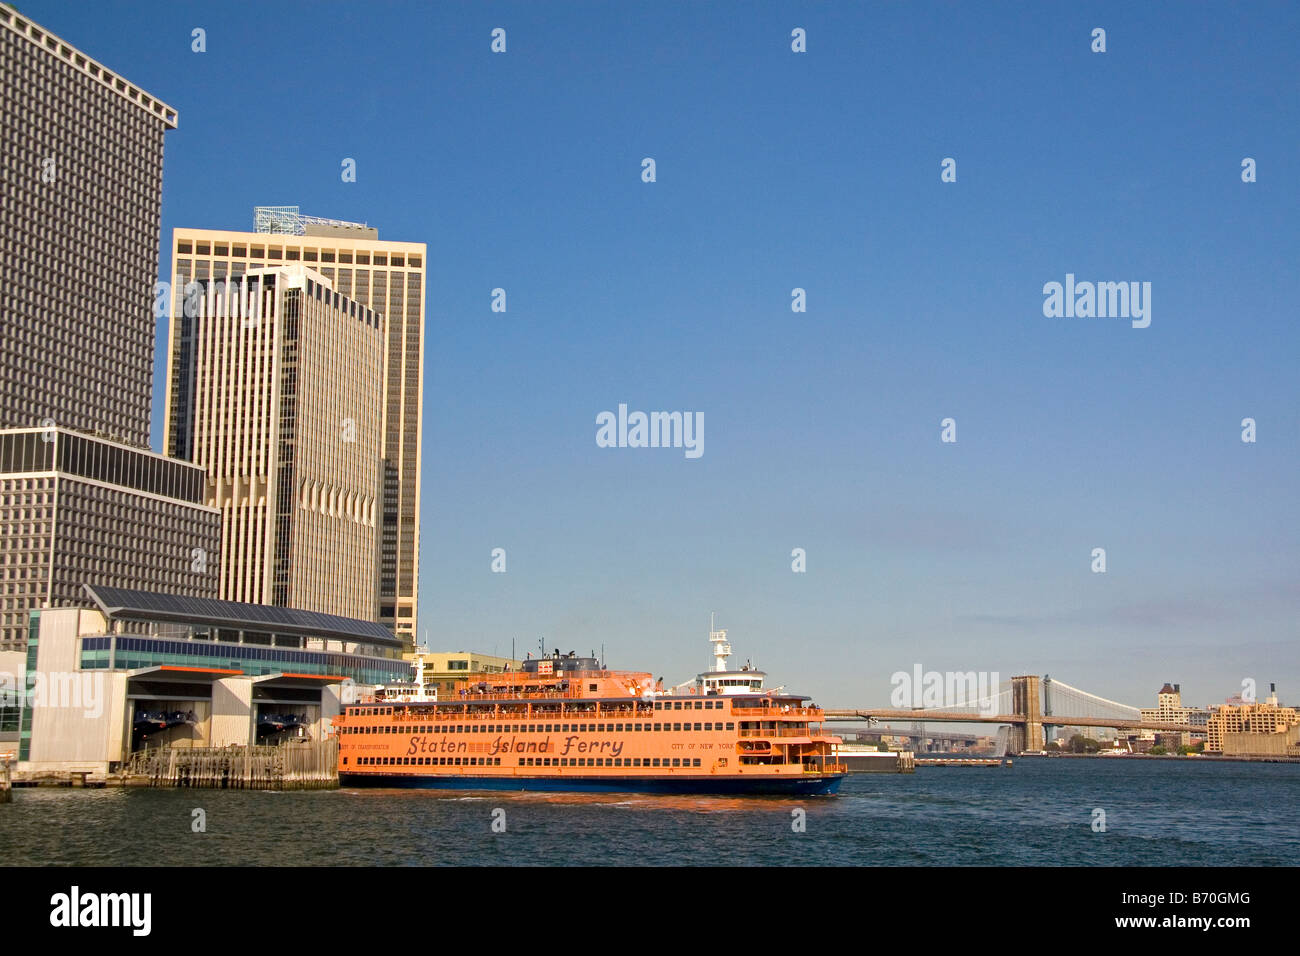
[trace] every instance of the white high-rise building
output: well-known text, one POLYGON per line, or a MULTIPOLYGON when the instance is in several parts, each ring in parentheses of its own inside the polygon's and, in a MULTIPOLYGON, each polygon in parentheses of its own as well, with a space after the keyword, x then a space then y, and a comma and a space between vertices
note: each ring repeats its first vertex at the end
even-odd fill
POLYGON ((221 511, 219 595, 222 600, 273 605, 373 621, 377 619, 380 527, 383 501, 382 454, 383 321, 376 312, 335 291, 329 279, 301 265, 250 269, 238 279, 204 280, 192 285, 172 328, 170 439, 174 453, 205 469, 207 503, 221 511))
POLYGON ((423 361, 427 251, 425 243, 381 241, 375 228, 360 224, 303 216, 296 207, 257 207, 252 232, 186 229, 173 232, 172 269, 175 283, 165 433, 168 453, 185 457, 184 416, 178 405, 177 381, 186 373, 178 364, 177 337, 184 286, 191 282, 242 275, 252 269, 299 264, 325 277, 335 291, 376 312, 382 324, 382 376, 379 384, 383 469, 383 509, 379 518, 379 619, 413 650, 417 626, 423 361))

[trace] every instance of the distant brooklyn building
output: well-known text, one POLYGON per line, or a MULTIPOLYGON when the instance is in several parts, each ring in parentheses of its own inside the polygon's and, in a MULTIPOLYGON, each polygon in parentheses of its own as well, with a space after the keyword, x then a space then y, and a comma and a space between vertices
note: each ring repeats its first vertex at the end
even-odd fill
POLYGON ((178 406, 187 374, 177 334, 184 287, 189 282, 243 275, 251 269, 301 264, 330 281, 334 290, 378 314, 382 325, 380 400, 383 471, 383 508, 377 523, 379 538, 379 620, 413 649, 417 622, 423 356, 427 255, 425 243, 381 241, 373 226, 300 215, 297 207, 257 207, 253 232, 178 229, 173 234, 172 271, 175 281, 165 438, 167 453, 186 457, 185 415, 178 406))
POLYGON ((36 608, 85 606, 87 581, 128 588, 152 588, 186 596, 216 598, 220 541, 219 512, 204 503, 205 474, 194 465, 100 438, 52 428, 0 430, 0 584, 0 651, 24 650, 36 608))
POLYGON ((1270 685, 1270 695, 1265 701, 1256 703, 1226 704, 1214 709, 1208 719, 1208 735, 1205 751, 1212 753, 1220 753, 1226 756, 1300 757, 1300 711, 1291 707, 1280 706, 1272 685, 1270 685))
POLYGON ((205 474, 204 500, 221 511, 219 596, 222 600, 279 606, 373 621, 377 620, 380 528, 383 501, 382 428, 383 322, 377 312, 334 290, 330 280, 300 264, 243 270, 239 279, 199 279, 173 319, 168 434, 169 451, 198 465, 205 474))
MULTIPOLYGON (((1180 685, 1167 683, 1157 692, 1157 707, 1140 709, 1141 719, 1145 722, 1160 722, 1182 724, 1189 724, 1203 729, 1207 726, 1209 714, 1206 710, 1183 706, 1180 685)), ((1206 731, 1202 730, 1198 733, 1184 731, 1179 734, 1175 746, 1192 744, 1204 739, 1206 731)), ((1141 732, 1142 739, 1156 741, 1156 731, 1148 729, 1141 732)))
POLYGON ((0 110, 4 115, 0 255, 0 427, 53 425, 102 434, 141 448, 148 444, 155 323, 153 305, 158 266, 164 133, 177 125, 176 111, 8 7, 0 4, 0 110))

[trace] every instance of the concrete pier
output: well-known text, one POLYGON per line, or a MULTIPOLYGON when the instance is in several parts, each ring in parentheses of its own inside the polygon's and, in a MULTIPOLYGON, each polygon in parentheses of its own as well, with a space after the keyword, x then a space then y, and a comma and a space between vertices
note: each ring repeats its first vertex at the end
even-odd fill
POLYGON ((875 745, 856 743, 843 743, 835 746, 833 751, 836 762, 844 764, 850 774, 879 772, 894 773, 911 773, 914 769, 914 754, 909 751, 878 750, 875 745))

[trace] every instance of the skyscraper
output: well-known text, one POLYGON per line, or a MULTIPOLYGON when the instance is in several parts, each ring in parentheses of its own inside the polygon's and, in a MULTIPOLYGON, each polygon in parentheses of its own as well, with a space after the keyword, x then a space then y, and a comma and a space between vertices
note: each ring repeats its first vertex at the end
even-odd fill
POLYGON ((331 281, 334 290, 381 315, 384 334, 382 392, 383 511, 380 520, 379 619, 413 648, 417 622, 422 393, 426 255, 425 243, 380 241, 375 229, 361 224, 302 216, 295 207, 258 207, 253 232, 177 229, 173 235, 172 270, 174 288, 165 436, 167 453, 185 457, 185 416, 177 404, 177 383, 186 373, 178 363, 177 333, 185 286, 192 281, 241 275, 252 269, 300 263, 331 281))
POLYGON ((24 650, 34 609, 85 605, 84 582, 131 588, 156 588, 187 596, 215 598, 219 513, 203 503, 204 473, 186 462, 170 460, 148 450, 164 134, 178 124, 174 110, 10 8, 0 5, 0 183, 4 188, 0 208, 0 651, 24 650))
POLYGON ((299 264, 247 270, 241 277, 196 281, 173 322, 169 448, 206 472, 206 502, 221 510, 219 596, 222 600, 279 606, 373 621, 377 618, 380 520, 382 513, 383 328, 380 315, 333 290, 330 280, 299 264))
POLYGON ((31 612, 42 607, 83 606, 87 601, 82 585, 88 582, 117 587, 148 588, 194 597, 216 598, 219 539, 217 510, 204 504, 204 473, 192 464, 89 435, 54 429, 0 429, 0 621, 0 651, 25 649, 31 612))
POLYGON ((0 5, 0 104, 4 149, 3 200, 0 211, 0 427, 66 427, 96 433, 139 447, 148 445, 155 321, 152 310, 158 262, 164 133, 177 125, 176 111, 8 7, 0 5))

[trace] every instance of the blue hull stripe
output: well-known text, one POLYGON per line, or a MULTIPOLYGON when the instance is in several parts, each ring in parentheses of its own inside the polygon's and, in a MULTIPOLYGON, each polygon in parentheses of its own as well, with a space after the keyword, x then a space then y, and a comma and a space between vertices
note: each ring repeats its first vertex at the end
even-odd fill
POLYGON ((818 778, 756 779, 701 777, 648 778, 644 777, 604 777, 598 778, 560 777, 425 776, 389 774, 339 774, 340 786, 426 789, 624 793, 737 795, 742 794, 815 795, 837 792, 843 777, 839 775, 818 778))

